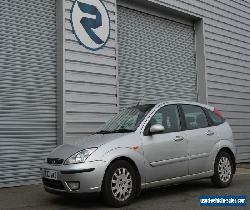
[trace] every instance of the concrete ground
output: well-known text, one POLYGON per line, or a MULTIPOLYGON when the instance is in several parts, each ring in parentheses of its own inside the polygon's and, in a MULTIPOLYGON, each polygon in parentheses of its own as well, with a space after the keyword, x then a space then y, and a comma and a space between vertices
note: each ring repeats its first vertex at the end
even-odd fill
MULTIPOLYGON (((173 186, 149 190, 145 192, 133 203, 129 206, 121 208, 122 209, 134 210, 138 209, 147 210, 167 210, 165 209, 174 210, 180 210, 213 209, 226 209, 219 207, 199 207, 199 195, 248 195, 248 207, 228 207, 232 209, 250 209, 249 201, 250 193, 250 169, 244 168, 239 168, 230 187, 223 189, 214 188, 209 179, 195 181, 173 186)), ((96 209, 112 209, 107 206, 96 196, 74 197, 62 197, 46 193, 43 189, 41 185, 34 185, 30 186, 0 189, 0 209, 3 210, 9 209, 16 210, 28 210, 32 209, 41 210, 51 210, 96 209)))

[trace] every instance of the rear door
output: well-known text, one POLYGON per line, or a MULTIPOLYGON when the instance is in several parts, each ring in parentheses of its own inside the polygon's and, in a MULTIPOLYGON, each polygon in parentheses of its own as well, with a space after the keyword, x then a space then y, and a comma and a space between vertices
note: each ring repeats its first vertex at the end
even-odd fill
POLYGON ((188 144, 189 166, 189 174, 194 174, 207 171, 209 170, 209 159, 210 153, 213 147, 219 140, 216 130, 216 127, 211 127, 209 124, 208 119, 202 107, 194 105, 185 104, 181 106, 183 113, 186 126, 185 137, 187 138, 188 144))

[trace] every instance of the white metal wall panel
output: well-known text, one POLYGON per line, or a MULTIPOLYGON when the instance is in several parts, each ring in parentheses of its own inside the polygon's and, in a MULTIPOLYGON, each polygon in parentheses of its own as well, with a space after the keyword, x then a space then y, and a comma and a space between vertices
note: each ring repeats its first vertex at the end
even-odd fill
POLYGON ((201 0, 149 0, 173 9, 199 16, 204 18, 205 35, 206 63, 208 86, 208 102, 222 111, 233 129, 237 147, 237 160, 240 162, 250 162, 250 80, 250 1, 232 0, 228 1, 220 0, 205 1, 201 0))
POLYGON ((21 185, 36 182, 40 179, 40 167, 45 158, 48 154, 56 145, 56 33, 55 0, 46 0, 37 2, 36 0, 1 0, 0 5, 0 107, 0 187, 4 187, 21 185))
POLYGON ((196 66, 194 52, 195 52, 194 31, 192 23, 187 25, 163 18, 155 16, 120 6, 118 8, 118 39, 119 53, 118 57, 119 85, 119 89, 120 109, 140 101, 138 99, 143 98, 142 102, 151 101, 158 101, 176 99, 180 99, 193 101, 197 101, 196 78, 196 66))
POLYGON ((66 133, 65 140, 67 142, 72 142, 77 139, 94 132, 118 111, 117 106, 117 94, 116 43, 116 7, 115 0, 105 0, 103 2, 107 9, 110 17, 111 23, 110 39, 108 41, 105 47, 97 51, 91 51, 83 47, 76 39, 72 31, 70 20, 70 11, 72 7, 73 1, 66 0, 65 3, 65 31, 66 35, 65 46, 65 54, 66 58, 65 63, 65 87, 66 91, 65 100, 66 111, 65 122, 66 133))
MULTIPOLYGON (((250 161, 250 133, 249 129, 250 95, 249 89, 250 85, 250 63, 249 59, 250 55, 250 2, 238 0, 213 0, 209 1, 197 0, 148 0, 166 7, 204 18, 206 61, 206 65, 208 84, 208 97, 209 103, 221 109, 232 126, 236 141, 238 153, 238 161, 250 161), (245 116, 241 121, 240 116, 245 116)), ((72 78, 72 73, 79 74, 79 78, 86 78, 86 80, 76 81, 72 79, 67 79, 66 82, 67 99, 66 104, 66 130, 68 140, 73 137, 82 136, 94 130, 105 121, 108 117, 117 112, 116 89, 116 76, 117 72, 116 65, 116 0, 106 0, 104 2, 108 9, 111 19, 111 38, 104 49, 94 52, 90 52, 78 44, 72 32, 69 20, 72 1, 65 0, 66 10, 66 72, 67 78, 72 78), (111 81, 105 84, 100 83, 105 78, 111 81), (88 80, 90 75, 92 80, 88 80), (85 119, 80 118, 84 115, 85 119), (92 81, 96 78, 96 82, 92 81)))

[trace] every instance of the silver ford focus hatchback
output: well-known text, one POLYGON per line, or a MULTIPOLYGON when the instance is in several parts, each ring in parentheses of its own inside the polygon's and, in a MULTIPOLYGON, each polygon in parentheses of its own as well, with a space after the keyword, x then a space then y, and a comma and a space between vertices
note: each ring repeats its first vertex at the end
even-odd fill
POLYGON ((236 152, 231 128, 216 108, 198 103, 166 101, 156 104, 137 105, 123 110, 104 125, 100 131, 74 144, 64 144, 56 148, 47 158, 41 169, 43 185, 46 191, 53 193, 66 193, 70 194, 100 192, 107 203, 115 207, 119 207, 129 204, 143 189, 178 183, 190 180, 205 178, 210 178, 216 187, 227 187, 231 182, 236 169, 235 162, 235 156, 236 152))

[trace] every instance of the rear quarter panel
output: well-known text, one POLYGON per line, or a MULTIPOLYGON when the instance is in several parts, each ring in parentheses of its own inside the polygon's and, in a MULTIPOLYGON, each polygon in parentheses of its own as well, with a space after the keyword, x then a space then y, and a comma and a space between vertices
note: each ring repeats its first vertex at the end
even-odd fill
POLYGON ((215 159, 217 155, 222 148, 229 148, 233 153, 236 158, 236 150, 234 142, 233 134, 230 125, 226 122, 224 122, 224 123, 218 126, 217 126, 216 130, 219 137, 219 141, 214 145, 212 151, 211 149, 210 158, 210 162, 211 164, 210 167, 212 171, 214 169, 214 165, 215 159))
POLYGON ((224 122, 223 124, 216 126, 217 133, 219 136, 220 140, 227 140, 232 142, 234 141, 233 136, 232 130, 228 122, 224 122))

